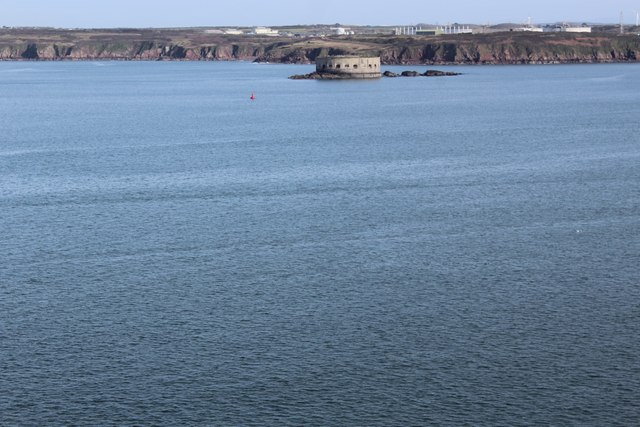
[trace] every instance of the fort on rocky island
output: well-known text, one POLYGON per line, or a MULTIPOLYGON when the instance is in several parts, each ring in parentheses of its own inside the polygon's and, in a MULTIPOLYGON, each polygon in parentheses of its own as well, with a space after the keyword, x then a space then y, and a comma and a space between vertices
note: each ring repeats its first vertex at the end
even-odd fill
POLYGON ((316 71, 309 74, 289 76, 292 79, 318 79, 322 80, 326 79, 330 80, 341 79, 376 79, 382 76, 380 68, 381 62, 380 57, 349 55, 339 55, 335 56, 326 56, 316 58, 316 71))
POLYGON ((316 58, 316 73, 321 74, 333 74, 345 78, 362 79, 381 78, 380 63, 381 65, 380 57, 372 57, 340 55, 341 56, 329 56, 316 58))
POLYGON ((371 57, 349 56, 344 55, 342 56, 334 56, 320 57, 316 59, 316 71, 308 74, 294 75, 288 78, 298 80, 325 80, 348 79, 374 79, 382 77, 408 77, 425 76, 429 77, 440 76, 455 76, 461 73, 448 71, 428 70, 424 73, 420 73, 416 71, 404 71, 400 73, 395 73, 388 70, 382 73, 380 69, 380 57, 371 57))

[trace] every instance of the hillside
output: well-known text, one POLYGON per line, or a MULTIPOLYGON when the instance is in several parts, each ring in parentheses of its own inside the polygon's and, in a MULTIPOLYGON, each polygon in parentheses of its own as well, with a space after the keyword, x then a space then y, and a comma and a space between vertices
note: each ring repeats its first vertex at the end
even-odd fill
POLYGON ((215 34, 198 29, 63 30, 58 29, 0 29, 0 60, 243 60, 282 63, 311 63, 319 56, 327 54, 346 54, 359 53, 380 55, 383 64, 513 64, 621 62, 637 61, 640 56, 640 36, 635 34, 621 35, 609 33, 546 33, 500 32, 485 34, 445 36, 412 36, 366 35, 319 37, 277 37, 215 34))

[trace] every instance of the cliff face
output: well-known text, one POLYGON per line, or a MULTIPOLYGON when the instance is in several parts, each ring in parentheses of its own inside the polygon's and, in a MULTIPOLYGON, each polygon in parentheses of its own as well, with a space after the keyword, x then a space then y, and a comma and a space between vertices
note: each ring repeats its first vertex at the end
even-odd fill
POLYGON ((427 63, 444 64, 448 63, 465 64, 532 64, 555 63, 577 63, 635 61, 640 57, 640 39, 606 39, 592 40, 588 43, 579 42, 567 43, 550 43, 542 41, 518 40, 513 39, 475 42, 471 41, 428 43, 421 46, 412 46, 396 47, 382 51, 381 56, 384 63, 427 63))
MULTIPOLYGON (((501 33, 490 35, 478 35, 451 37, 394 38, 365 40, 358 47, 353 45, 332 49, 336 54, 356 52, 379 54, 383 64, 528 64, 561 63, 624 62, 640 60, 640 36, 622 36, 570 34, 531 35, 527 34, 501 33)), ((295 44, 267 50, 259 60, 274 62, 313 62, 318 55, 332 52, 312 46, 295 44)))
POLYGON ((260 46, 241 45, 235 44, 214 45, 195 47, 189 47, 173 44, 158 43, 150 41, 139 43, 94 43, 60 44, 35 43, 0 46, 0 60, 143 60, 252 60, 264 54, 264 48, 260 46))
POLYGON ((603 34, 578 34, 556 33, 546 34, 508 33, 430 37, 361 36, 317 38, 310 39, 212 35, 196 30, 76 30, 6 30, 0 30, 0 60, 245 60, 281 63, 312 63, 318 56, 342 54, 369 54, 380 55, 383 64, 501 64, 610 62, 637 61, 640 57, 640 37, 633 35, 623 36, 603 34))

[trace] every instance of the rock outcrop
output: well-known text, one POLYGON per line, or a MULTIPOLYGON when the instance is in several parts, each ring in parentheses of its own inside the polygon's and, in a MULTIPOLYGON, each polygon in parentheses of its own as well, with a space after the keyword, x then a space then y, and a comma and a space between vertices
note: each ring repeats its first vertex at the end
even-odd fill
MULTIPOLYGON (((424 73, 420 73, 416 71, 404 71, 399 74, 387 70, 380 74, 384 77, 411 77, 424 76, 428 77, 443 76, 454 76, 459 75, 462 73, 452 72, 446 72, 438 70, 428 70, 424 73)), ((313 73, 298 75, 293 75, 288 78, 295 80, 332 80, 351 79, 350 75, 344 75, 328 73, 324 73, 312 72, 313 73)))
POLYGON ((450 76, 454 76, 459 75, 462 73, 452 72, 445 72, 438 70, 427 70, 426 72, 421 75, 429 77, 450 76))
POLYGON ((298 80, 344 80, 353 79, 353 77, 347 74, 323 73, 313 72, 308 74, 294 75, 290 76, 289 79, 298 80))

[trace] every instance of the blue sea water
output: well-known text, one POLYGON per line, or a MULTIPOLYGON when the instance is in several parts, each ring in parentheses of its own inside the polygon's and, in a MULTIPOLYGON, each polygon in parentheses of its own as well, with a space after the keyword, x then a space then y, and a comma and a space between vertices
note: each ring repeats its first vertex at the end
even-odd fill
MULTIPOLYGON (((581 425, 638 425, 640 411, 640 64, 554 66, 446 67, 464 75, 446 78, 402 78, 371 81, 290 81, 288 75, 312 71, 310 66, 209 63, 107 62, 60 63, 0 62, 0 425, 581 425)), ((425 67, 385 67, 395 71, 425 67)))

